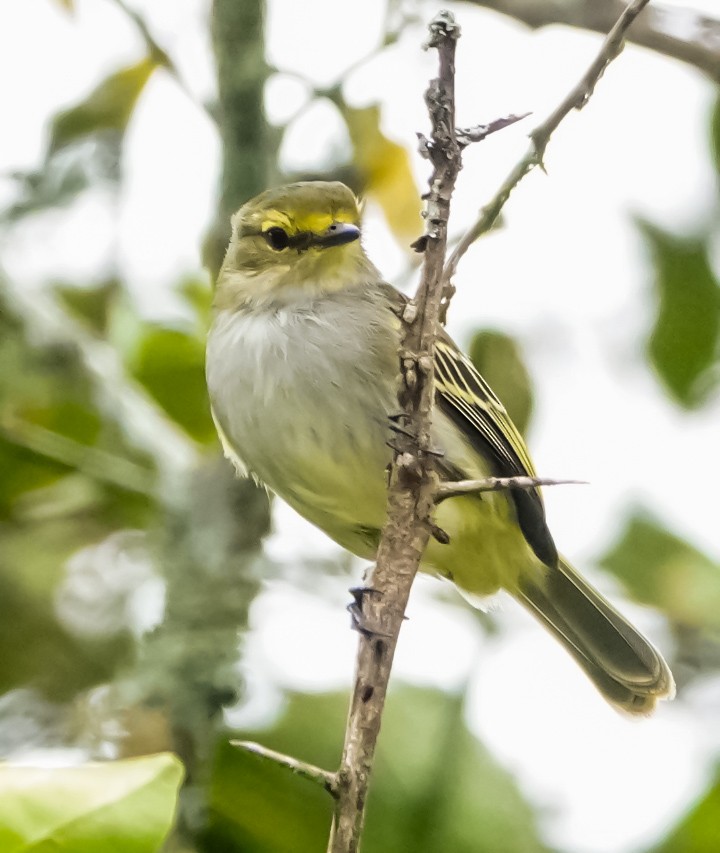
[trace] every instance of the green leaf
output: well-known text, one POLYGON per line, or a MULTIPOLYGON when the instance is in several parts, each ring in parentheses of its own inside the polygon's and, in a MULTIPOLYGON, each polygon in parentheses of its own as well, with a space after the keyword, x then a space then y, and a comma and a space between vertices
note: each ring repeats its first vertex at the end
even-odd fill
POLYGON ((521 434, 526 434, 533 408, 533 397, 531 380, 516 342, 509 336, 497 330, 484 330, 477 333, 472 339, 469 350, 470 357, 476 367, 502 402, 521 434))
POLYGON ((657 847, 653 848, 653 853, 714 853, 718 847, 718 816, 720 812, 720 779, 716 773, 715 780, 702 797, 682 819, 678 824, 657 847))
POLYGON ((214 443, 216 439, 208 402, 204 371, 205 351, 204 342, 201 337, 184 331, 150 325, 144 328, 129 358, 129 368, 132 374, 149 392, 175 422, 181 426, 196 440, 206 443, 214 443))
POLYGON ((600 560, 600 564, 623 582, 636 600, 660 608, 674 622, 680 625, 708 629, 720 627, 720 567, 708 557, 645 513, 636 512, 629 520, 618 540, 600 560))
POLYGON ((48 157, 67 146, 102 131, 113 131, 120 135, 124 132, 138 98, 150 76, 157 66, 157 62, 154 58, 146 57, 136 64, 114 72, 95 88, 87 98, 73 107, 58 114, 54 119, 51 126, 48 157))
POLYGON ((133 641, 129 633, 115 630, 103 637, 77 636, 57 618, 56 595, 66 561, 79 549, 101 541, 116 530, 146 526, 160 512, 151 497, 154 474, 149 460, 129 444, 119 424, 99 401, 86 365, 74 344, 49 341, 30 331, 11 301, 4 296, 0 283, 0 534, 0 692, 31 683, 51 698, 70 699, 75 691, 110 679, 119 663, 127 661, 133 641), (128 473, 145 488, 133 489, 128 473))
POLYGON ((44 164, 42 170, 16 173, 11 177, 18 183, 18 199, 4 211, 0 217, 0 223, 5 222, 13 223, 27 216, 51 207, 59 207, 67 204, 88 187, 91 178, 88 159, 84 157, 60 163, 53 161, 44 164))
POLYGON ((187 278, 180 282, 177 291, 180 296, 192 310, 198 322, 200 335, 204 336, 211 321, 211 310, 213 295, 213 291, 207 280, 196 278, 187 278))
POLYGON ((118 182, 120 175, 122 144, 125 130, 137 101, 151 74, 164 58, 159 55, 146 57, 136 64, 115 72, 98 85, 87 98, 74 106, 58 113, 51 122, 49 140, 44 161, 41 170, 13 175, 19 184, 19 199, 3 213, 2 220, 13 222, 38 211, 68 203, 89 186, 100 181, 118 182))
POLYGON ((55 292, 71 313, 78 317, 84 322, 96 333, 102 336, 107 332, 109 316, 115 302, 120 296, 122 292, 122 286, 117 279, 111 278, 92 287, 81 287, 65 285, 59 285, 55 287, 55 292))
POLYGON ((56 769, 35 768, 0 765, 0 849, 5 853, 97 853, 102 850, 117 853, 156 853, 172 827, 179 788, 183 775, 182 765, 175 755, 164 753, 136 759, 56 769))
POLYGON ((648 345, 648 352, 650 361, 673 398, 685 408, 694 408, 703 404, 720 380, 717 360, 720 347, 720 289, 708 261, 707 241, 703 238, 685 238, 672 235, 646 222, 639 221, 639 226, 653 257, 655 276, 655 295, 657 306, 657 315, 648 345))

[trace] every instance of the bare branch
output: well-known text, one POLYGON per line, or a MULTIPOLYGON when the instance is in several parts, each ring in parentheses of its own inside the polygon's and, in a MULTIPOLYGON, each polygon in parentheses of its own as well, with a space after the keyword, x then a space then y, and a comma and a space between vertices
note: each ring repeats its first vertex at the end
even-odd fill
POLYGON ((332 795, 336 796, 335 788, 336 782, 336 775, 313 765, 306 763, 292 757, 275 751, 254 742, 247 741, 231 740, 231 745, 253 754, 265 760, 270 761, 288 769, 295 774, 322 787, 332 795))
POLYGON ((585 106, 608 65, 620 54, 628 28, 650 0, 634 0, 625 9, 605 39, 595 59, 581 78, 550 116, 530 133, 531 145, 524 157, 518 162, 489 203, 483 207, 477 220, 463 236, 450 255, 445 266, 444 277, 448 289, 455 274, 460 259, 477 239, 491 229, 511 193, 524 177, 537 166, 542 166, 544 153, 551 136, 565 117, 574 109, 581 109, 585 106))
MULTIPOLYGON (((629 41, 663 55, 693 66, 716 82, 720 83, 720 20, 708 17, 693 10, 653 4, 628 34, 629 41), (674 35, 675 31, 684 35, 674 35)), ((466 0, 474 5, 497 11, 536 29, 557 23, 606 34, 621 13, 625 4, 617 0, 604 0, 600 3, 584 0, 493 0, 466 0)))
POLYGON ((355 682, 341 763, 337 776, 336 805, 328 848, 329 853, 355 853, 359 848, 368 786, 394 652, 412 583, 431 533, 436 478, 430 436, 433 395, 433 354, 442 289, 442 273, 447 240, 447 224, 451 196, 461 164, 461 150, 455 137, 454 70, 455 45, 460 32, 451 13, 440 12, 430 24, 430 46, 438 49, 440 67, 439 78, 430 82, 426 97, 433 130, 427 148, 433 167, 426 207, 425 255, 421 284, 403 319, 403 337, 400 353, 401 386, 398 399, 407 418, 408 434, 398 433, 388 492, 388 518, 378 547, 377 561, 365 591, 358 594, 351 610, 360 633, 355 682))
POLYGON ((512 489, 526 490, 544 486, 549 486, 575 484, 587 484, 587 481, 572 479, 558 479, 524 476, 514 477, 491 477, 475 480, 466 480, 451 482, 442 482, 437 487, 435 501, 439 503, 449 498, 469 494, 512 489))

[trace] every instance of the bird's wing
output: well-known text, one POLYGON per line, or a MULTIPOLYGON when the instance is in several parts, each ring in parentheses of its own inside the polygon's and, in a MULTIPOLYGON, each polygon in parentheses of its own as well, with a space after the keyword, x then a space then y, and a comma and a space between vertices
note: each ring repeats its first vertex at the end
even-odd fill
MULTIPOLYGON (((440 329, 436 342, 434 355, 436 404, 464 435, 474 449, 485 459, 489 461, 496 476, 535 476, 535 471, 523 439, 500 401, 469 359, 461 351, 445 331, 440 329)), ((522 490, 513 488, 509 493, 516 510, 519 525, 530 547, 543 562, 552 566, 557 564, 557 551, 547 526, 541 494, 537 489, 522 490)), ((388 285, 394 311, 400 315, 407 301, 406 297, 388 285)))
POLYGON ((444 409, 451 406, 478 435, 487 447, 484 455, 491 454, 504 476, 535 476, 535 471, 523 439, 498 398, 467 356, 463 354, 446 333, 442 329, 436 341, 434 358, 436 390, 444 409))

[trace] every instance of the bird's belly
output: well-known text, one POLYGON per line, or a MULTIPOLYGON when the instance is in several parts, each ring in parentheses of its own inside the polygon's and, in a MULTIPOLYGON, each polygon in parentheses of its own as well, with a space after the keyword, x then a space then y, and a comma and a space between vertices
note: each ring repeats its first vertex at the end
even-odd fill
POLYGON ((390 451, 386 444, 390 434, 386 426, 369 418, 367 414, 360 411, 352 424, 326 411, 322 423, 316 423, 312 429, 302 430, 297 423, 288 424, 282 438, 278 439, 278 463, 282 465, 282 472, 274 465, 263 465, 256 473, 274 491, 302 515, 325 531, 340 544, 359 555, 370 558, 374 554, 385 516, 386 496, 386 467, 390 460, 390 451))
MULTIPOLYGON (((290 424, 273 424, 277 431, 278 460, 284 460, 282 473, 267 469, 257 472, 270 488, 301 514, 350 551, 368 560, 374 557, 385 517, 387 496, 387 465, 390 460, 390 451, 386 444, 391 432, 385 423, 368 418, 367 412, 358 411, 349 419, 331 411, 311 432, 301 432, 290 424)), ((501 587, 514 590, 521 575, 542 570, 517 526, 512 506, 504 493, 486 493, 481 496, 459 497, 441 502, 436 513, 436 522, 450 537, 449 545, 430 540, 423 559, 422 570, 450 579, 463 590, 477 596, 491 595, 501 587)), ((449 453, 457 465, 464 454, 442 429, 442 415, 436 413, 437 426, 436 445, 449 453)), ((482 477, 490 473, 479 466, 476 457, 465 460, 469 476, 482 477)))
MULTIPOLYGON (((374 554, 385 514, 387 477, 386 468, 392 456, 387 443, 391 436, 388 416, 397 406, 393 384, 374 381, 352 365, 338 375, 333 364, 319 359, 309 365, 306 353, 304 359, 263 360, 265 371, 256 377, 249 372, 228 372, 220 391, 213 394, 213 407, 227 455, 240 467, 248 470, 295 509, 349 550, 368 558, 374 554)), ((374 374, 383 377, 383 370, 377 369, 374 374)))
MULTIPOLYGON (((387 496, 387 467, 392 455, 387 443, 391 436, 388 417, 398 406, 393 382, 381 379, 395 374, 397 341, 388 337, 383 350, 376 339, 348 339, 340 354, 346 360, 338 365, 338 353, 330 360, 320 346, 311 346, 312 327, 288 342, 287 335, 273 337, 274 327, 234 323, 217 329, 209 347, 208 380, 214 412, 227 454, 345 548, 366 559, 374 556, 385 519, 387 496), (367 351, 375 352, 376 361, 367 366, 367 351)), ((489 493, 479 496, 449 499, 438 506, 437 523, 451 536, 448 546, 431 540, 422 563, 424 569, 453 579, 459 587, 480 595, 493 593, 500 585, 513 590, 519 575, 539 565, 518 528, 509 500, 504 493, 489 493)), ((434 412, 434 444, 465 477, 482 477, 491 474, 482 458, 441 412, 434 412)))

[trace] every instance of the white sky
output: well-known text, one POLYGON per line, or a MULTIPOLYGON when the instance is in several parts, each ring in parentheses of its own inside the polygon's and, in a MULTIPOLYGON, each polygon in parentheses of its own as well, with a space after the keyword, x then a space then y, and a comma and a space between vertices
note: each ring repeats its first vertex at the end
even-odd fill
MULTIPOLYGON (((700 226, 717 200, 717 181, 706 153, 712 87, 692 70, 629 46, 603 79, 588 108, 564 122, 547 153, 548 176, 537 173, 527 179, 506 208, 506 226, 471 250, 461 267, 449 328, 462 342, 478 325, 496 325, 518 336, 534 380, 538 402, 531 444, 540 474, 588 479, 591 487, 547 490, 548 512, 556 540, 575 563, 585 566, 613 540, 629 507, 641 503, 718 560, 717 505, 706 485, 720 480, 717 430, 720 403, 692 415, 680 412, 665 399, 646 368, 640 347, 649 322, 650 270, 628 217, 638 213, 674 231, 700 226)), ((498 612, 502 641, 482 641, 469 614, 436 600, 437 582, 420 579, 399 649, 396 675, 413 682, 451 687, 471 680, 468 722, 503 763, 514 771, 528 797, 546 809, 541 822, 549 840, 577 853, 627 852, 659 835, 700 791, 719 747, 713 721, 701 713, 703 693, 660 709, 652 721, 628 722, 604 706, 567 656, 511 603, 498 612)), ((60 216, 41 216, 0 245, 4 269, 23 288, 60 276, 87 282, 116 263, 146 314, 168 317, 178 312, 167 288, 182 274, 199 269, 199 244, 212 213, 219 172, 219 144, 211 123, 165 74, 152 78, 129 128, 126 183, 116 209, 96 193, 60 216)), ((0 112, 5 118, 0 147, 0 202, 12 196, 4 174, 38 165, 48 116, 61 105, 71 105, 105 74, 140 57, 142 47, 131 26, 110 2, 80 0, 72 18, 50 0, 0 5, 0 112)), ((470 124, 529 109, 538 120, 553 107, 590 61, 599 39, 557 27, 533 34, 496 15, 459 5, 455 9, 463 30, 457 65, 459 123, 470 124)), ((345 612, 347 580, 317 581, 326 597, 302 594, 286 582, 272 581, 255 605, 247 666, 255 697, 244 718, 278 707, 275 683, 313 691, 347 685, 355 646, 345 612)), ((268 18, 269 61, 285 72, 268 89, 268 110, 278 120, 293 114, 307 99, 307 88, 292 73, 325 85, 375 46, 384 4, 271 0, 268 18)), ((345 92, 355 104, 382 101, 384 128, 394 139, 413 146, 415 131, 427 127, 421 92, 434 69, 432 56, 417 49, 425 33, 412 28, 397 46, 352 75, 345 92)), ((170 52, 199 100, 212 96, 213 81, 203 0, 136 1, 159 41, 170 52)), ((455 202, 454 228, 468 222, 525 148, 526 122, 468 151, 455 202)), ((282 147, 286 164, 307 166, 344 144, 331 110, 306 112, 282 147)), ((332 551, 334 546, 278 503, 271 551, 278 558, 332 551)), ((365 245, 389 279, 401 272, 405 256, 386 234, 381 217, 370 207, 365 245)), ((664 648, 669 642, 658 616, 630 606, 624 608, 664 648)), ((618 597, 610 579, 593 575, 602 587, 618 597)), ((428 167, 416 157, 414 165, 420 184, 428 167)), ((428 20, 438 6, 424 3, 421 18, 428 20)), ((717 14, 716 2, 693 5, 717 14)))

